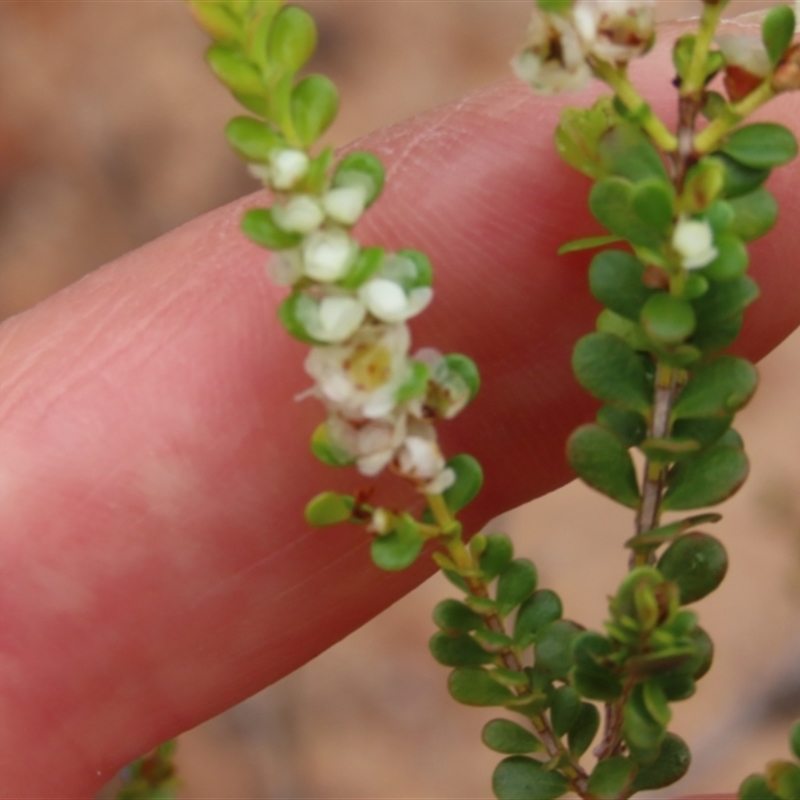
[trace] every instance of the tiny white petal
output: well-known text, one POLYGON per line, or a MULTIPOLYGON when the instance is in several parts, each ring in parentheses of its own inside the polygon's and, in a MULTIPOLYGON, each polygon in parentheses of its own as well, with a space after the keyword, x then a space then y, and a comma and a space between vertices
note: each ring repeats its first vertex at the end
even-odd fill
POLYGON ((408 435, 405 440, 398 454, 397 467, 399 472, 412 480, 428 482, 434 479, 445 467, 445 461, 437 442, 433 439, 416 435, 408 435))
POLYGON ((357 256, 358 250, 357 244, 341 229, 316 231, 308 236, 302 245, 305 274, 312 279, 324 282, 334 282, 344 277, 357 256))
POLYGON ((718 256, 718 251, 714 244, 713 232, 709 223, 704 220, 698 220, 682 217, 676 226, 672 239, 672 246, 681 257, 683 267, 688 270, 701 268, 712 262, 718 256))
POLYGON ((765 77, 770 73, 772 66, 765 47, 761 38, 747 34, 722 34, 717 37, 717 42, 728 66, 736 66, 757 77, 765 77))
POLYGON ((373 316, 386 322, 399 322, 405 320, 408 306, 408 298, 402 287, 393 281, 381 278, 376 278, 369 281, 360 288, 359 297, 373 316))
POLYGON ((276 224, 285 231, 307 234, 317 229, 324 220, 324 212, 319 202, 309 195, 294 195, 285 205, 277 204, 272 207, 272 214, 276 224))
POLYGON ((272 186, 278 190, 289 190, 307 174, 310 164, 310 160, 307 154, 299 150, 291 149, 284 149, 274 152, 270 159, 271 166, 270 175, 272 186))
POLYGON ((330 218, 341 224, 349 226, 354 225, 362 215, 366 205, 367 191, 361 186, 350 186, 331 189, 322 198, 323 208, 330 218))
POLYGON ((292 286, 303 276, 303 264, 298 250, 287 250, 272 254, 267 264, 267 272, 275 283, 280 286, 292 286))
POLYGON ((444 468, 434 479, 419 488, 425 494, 441 494, 455 484, 456 480, 456 476, 455 471, 449 468, 444 468))
POLYGON ((319 329, 315 331, 309 331, 314 338, 328 342, 341 342, 350 337, 360 326, 366 314, 364 306, 354 298, 344 296, 340 297, 326 297, 319 303, 319 329))

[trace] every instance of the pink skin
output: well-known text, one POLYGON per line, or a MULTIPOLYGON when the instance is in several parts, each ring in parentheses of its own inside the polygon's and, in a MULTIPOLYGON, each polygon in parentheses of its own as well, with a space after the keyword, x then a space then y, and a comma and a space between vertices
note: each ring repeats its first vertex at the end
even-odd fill
MULTIPOLYGON (((314 462, 305 442, 323 413, 316 403, 291 400, 307 383, 302 368, 305 347, 289 339, 274 318, 281 295, 264 273, 265 253, 242 238, 236 225, 250 198, 213 212, 105 267, 0 328, 0 491, 3 513, 0 574, 0 796, 7 798, 88 798, 124 763, 158 743, 220 712, 300 666, 396 600, 432 572, 429 562, 401 575, 383 575, 370 564, 364 531, 345 527, 321 534, 304 526, 301 512, 310 495, 328 488, 352 489, 368 483, 351 471, 335 472, 314 462)), ((471 354, 482 367, 485 388, 472 408, 442 432, 447 453, 472 452, 486 467, 486 487, 464 518, 471 530, 498 512, 554 489, 571 478, 563 456, 564 438, 593 408, 569 373, 569 354, 576 337, 590 330, 599 307, 586 295, 584 255, 556 258, 556 247, 569 237, 598 231, 584 207, 588 182, 558 161, 550 140, 564 98, 540 99, 514 80, 361 141, 386 159, 390 178, 384 199, 358 229, 365 242, 425 249, 437 267, 436 304, 414 326, 415 342, 471 354)), ((753 247, 754 274, 763 287, 763 299, 749 314, 740 351, 760 358, 800 323, 795 271, 783 258, 797 251, 793 218, 799 206, 800 165, 776 173, 771 185, 783 204, 782 222, 768 239, 753 247)), ((641 83, 649 96, 670 97, 668 58, 662 50, 641 83)), ((799 96, 787 96, 770 108, 772 117, 791 125, 800 109, 799 96)))

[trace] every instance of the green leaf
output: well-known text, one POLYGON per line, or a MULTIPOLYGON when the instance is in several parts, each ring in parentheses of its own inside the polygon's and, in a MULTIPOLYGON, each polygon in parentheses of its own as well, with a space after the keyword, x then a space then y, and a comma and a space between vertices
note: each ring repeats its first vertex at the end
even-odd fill
POLYGON ((632 757, 638 762, 647 762, 656 757, 666 732, 665 725, 655 719, 648 709, 644 699, 644 686, 640 683, 635 686, 624 708, 623 715, 623 737, 628 745, 632 757))
POLYGON ((742 782, 739 788, 738 795, 741 800, 781 800, 770 788, 765 777, 757 774, 752 774, 742 782))
POLYGON ((708 513, 692 516, 680 521, 656 528, 631 538, 625 542, 625 546, 635 548, 642 546, 646 547, 659 546, 688 531, 699 524, 710 523, 715 523, 723 519, 721 514, 708 513))
POLYGON ((494 719, 487 723, 482 730, 482 740, 485 745, 496 752, 507 754, 524 754, 545 751, 544 745, 534 734, 513 721, 505 719, 494 719))
POLYGON ((641 683, 644 704, 653 718, 663 726, 666 727, 669 723, 672 717, 665 694, 663 690, 657 681, 647 680, 641 683))
POLYGON ((775 792, 781 800, 794 800, 800 796, 800 766, 787 761, 772 761, 767 766, 766 775, 768 784, 775 792))
POLYGON ((385 170, 380 160, 374 154, 364 151, 358 151, 347 154, 337 166, 332 179, 333 187, 363 186, 367 193, 366 206, 370 205, 379 197, 385 182, 385 170))
POLYGON ((623 687, 621 679, 609 666, 608 659, 613 653, 613 646, 609 640, 596 632, 586 632, 577 637, 573 645, 573 653, 575 668, 572 674, 572 684, 582 697, 611 703, 622 695, 623 687))
POLYGON ((313 17, 306 11, 296 6, 284 6, 273 20, 269 34, 268 55, 270 63, 287 73, 294 74, 310 59, 316 47, 317 41, 317 33, 313 17))
POLYGON ((647 422, 640 414, 613 406, 604 406, 598 411, 596 419, 597 423, 607 428, 616 434, 629 447, 636 446, 643 441, 647 433, 647 422))
POLYGON ((294 88, 291 95, 291 112, 295 130, 303 146, 308 147, 314 144, 332 123, 338 110, 339 100, 338 92, 332 81, 321 75, 311 75, 300 81, 294 88))
POLYGON ((641 359, 624 341, 612 335, 601 333, 594 333, 580 339, 573 352, 572 366, 579 383, 595 397, 605 402, 644 414, 649 413, 652 401, 652 387, 641 359))
POLYGON ((456 669, 449 675, 448 686, 450 694, 456 701, 466 705, 477 706, 501 706, 514 699, 515 695, 511 690, 494 680, 488 670, 478 667, 461 667, 456 669))
POLYGON ((586 425, 578 428, 570 437, 567 444, 567 455, 569 463, 579 476, 589 485, 620 503, 632 508, 638 507, 640 495, 634 466, 624 442, 609 430, 598 425, 586 425))
POLYGON ((748 360, 728 355, 724 355, 694 371, 678 398, 673 408, 673 418, 729 417, 748 403, 757 388, 758 374, 754 366, 748 360))
POLYGON ((351 466, 354 462, 353 457, 345 450, 332 441, 329 435, 326 423, 322 423, 315 430, 311 438, 311 449, 314 455, 323 463, 329 466, 338 467, 351 466))
POLYGON ((796 758, 800 759, 800 721, 793 724, 790 731, 790 743, 791 749, 796 758))
POLYGON ((504 533, 493 533, 485 536, 485 547, 479 559, 480 568, 485 580, 490 581, 502 572, 511 564, 514 553, 513 543, 509 536, 504 533))
POLYGON ((547 625, 561 618, 563 612, 563 608, 560 598, 553 592, 549 590, 538 590, 520 606, 515 620, 514 631, 514 638, 520 647, 525 647, 532 642, 536 634, 547 625))
POLYGON ((555 691, 551 701, 550 716, 553 729, 557 736, 563 736, 570 730, 577 721, 581 706, 581 698, 577 691, 571 686, 565 685, 555 691))
POLYGON ((660 235, 666 237, 670 232, 673 226, 674 202, 674 189, 666 179, 656 179, 652 178, 635 184, 632 199, 632 207, 638 218, 644 222, 660 235))
POLYGON ((350 520, 355 504, 355 498, 329 491, 318 495, 307 504, 305 511, 305 519, 311 525, 317 527, 324 527, 338 524, 350 520))
POLYGON ((513 561, 500 573, 496 591, 496 600, 503 616, 507 614, 526 600, 534 593, 537 583, 537 572, 535 566, 529 559, 521 558, 513 561))
POLYGON ((338 282, 342 288, 350 290, 356 289, 365 283, 379 271, 384 261, 385 251, 383 247, 370 247, 361 249, 354 263, 344 278, 338 282))
POLYGON ((729 229, 745 241, 752 241, 761 237, 771 230, 777 221, 778 207, 775 197, 766 189, 760 188, 746 195, 727 201, 735 215, 734 216, 729 229))
POLYGON ((697 328, 692 340, 694 344, 706 351, 712 351, 725 346, 735 339, 742 321, 742 313, 746 307, 756 300, 760 293, 757 284, 746 275, 741 278, 713 284, 704 296, 693 302, 697 320, 697 328))
POLYGON ((558 620, 547 625, 537 633, 534 648, 534 655, 536 667, 553 680, 562 680, 566 678, 573 664, 572 647, 574 641, 579 632, 578 627, 573 622, 566 620, 558 620))
POLYGON ((234 15, 233 16, 224 5, 206 0, 189 0, 189 6, 198 24, 215 40, 225 43, 238 41, 242 35, 241 25, 234 15))
POLYGON ((263 96, 266 90, 262 77, 238 47, 228 44, 214 44, 206 51, 206 60, 216 76, 228 89, 237 94, 263 96))
POLYGON ((598 181, 590 191, 589 204, 592 213, 610 232, 623 238, 636 245, 654 248, 658 248, 662 241, 660 231, 641 218, 634 207, 634 185, 628 180, 618 177, 607 177, 598 181))
POLYGON ((612 335, 621 339, 632 349, 636 351, 648 351, 651 345, 646 334, 639 324, 606 308, 597 318, 596 327, 598 332, 612 335))
POLYGON ((671 463, 698 451, 701 449, 700 443, 689 438, 673 437, 647 438, 639 446, 641 450, 649 460, 664 463, 671 463))
POLYGON ((698 601, 715 590, 724 579, 728 566, 728 559, 724 546, 715 538, 702 532, 694 532, 682 536, 674 541, 660 558, 657 567, 664 577, 674 582, 678 586, 681 604, 685 605, 698 601))
POLYGON ((550 13, 564 13, 570 10, 575 0, 536 0, 537 6, 543 11, 550 13))
POLYGON ((704 158, 689 169, 684 184, 684 188, 681 198, 683 211, 693 214, 705 211, 723 192, 725 185, 725 168, 718 160, 710 158, 704 158))
POLYGON ((691 304, 664 292, 658 292, 649 298, 642 309, 640 318, 641 324, 645 331, 655 342, 665 345, 675 345, 684 341, 694 332, 696 325, 696 316, 691 304))
POLYGON ((483 471, 478 461, 468 454, 461 454, 455 456, 447 461, 447 467, 453 470, 456 476, 455 483, 444 492, 443 496, 451 512, 458 512, 472 501, 479 492, 483 482, 483 471))
POLYGON ((445 666, 456 667, 473 667, 492 663, 495 657, 491 654, 485 651, 477 641, 467 634, 453 636, 438 631, 431 638, 429 642, 429 650, 436 661, 445 666))
POLYGON ((395 394, 395 399, 398 404, 405 403, 424 396, 427 390, 430 373, 428 366, 422 362, 409 359, 407 363, 410 367, 408 376, 405 381, 397 390, 395 394))
POLYGON ((587 789, 596 800, 615 800, 620 797, 627 796, 626 790, 631 783, 637 768, 635 764, 623 756, 612 756, 597 763, 590 776, 587 789))
POLYGON ((791 43, 795 32, 795 15, 791 7, 783 5, 771 8, 764 18, 762 25, 762 39, 773 67, 776 66, 791 43))
POLYGON ((469 401, 473 400, 479 391, 481 383, 480 374, 476 364, 473 360, 466 356, 461 354, 454 353, 444 355, 444 360, 448 370, 459 377, 463 381, 467 388, 469 393, 469 401))
POLYGON ((302 240, 302 234, 284 231, 275 222, 270 209, 262 208, 256 208, 248 211, 243 215, 241 222, 241 229, 246 236, 260 246, 277 251, 293 248, 299 245, 302 240))
POLYGON ((725 434, 731 424, 734 417, 720 417, 721 418, 689 419, 678 419, 673 426, 673 435, 696 440, 703 450, 716 442, 725 434))
MULTIPOLYGON (((691 755, 684 741, 674 734, 666 733, 662 742, 657 756, 654 761, 640 766, 632 785, 632 792, 650 791, 672 785, 685 775, 689 768, 691 761, 691 755)), ((768 800, 767 796, 761 796, 758 800, 768 800)))
POLYGON ((790 130, 776 123, 756 123, 741 127, 733 131, 721 149, 722 152, 745 166, 759 169, 772 168, 786 164, 797 156, 798 149, 797 140, 790 130))
POLYGON ((436 625, 446 632, 453 633, 469 632, 482 627, 483 623, 482 617, 463 603, 453 599, 445 599, 436 605, 433 611, 433 619, 436 625))
POLYGON ((745 480, 749 470, 748 460, 744 452, 738 447, 724 445, 720 443, 679 464, 668 473, 667 488, 662 504, 662 510, 682 510, 705 507, 720 503, 735 493, 745 480))
POLYGON ((671 192, 671 184, 663 161, 658 151, 639 124, 616 117, 612 126, 602 134, 598 146, 598 151, 606 172, 626 179, 634 183, 655 179, 665 184, 671 192))
POLYGON ((500 800, 554 800, 565 794, 569 789, 569 780, 559 773, 544 769, 542 763, 521 755, 514 755, 501 761, 495 769, 492 778, 492 786, 495 796, 500 800))
POLYGON ((602 97, 589 109, 567 107, 562 111, 560 121, 555 133, 555 143, 557 151, 563 160, 577 170, 596 180, 607 174, 607 167, 599 153, 599 142, 601 137, 608 130, 616 116, 609 97, 602 97))
POLYGON ((717 257, 703 269, 703 274, 714 281, 725 281, 738 278, 744 275, 749 265, 749 255, 746 247, 740 238, 728 233, 720 233, 715 238, 715 245, 718 251, 717 257))
POLYGON ((584 237, 572 240, 562 245, 557 252, 558 255, 565 255, 571 253, 594 249, 622 241, 621 237, 614 235, 603 235, 599 236, 584 237))
POLYGON ((740 333, 744 318, 742 312, 727 319, 718 321, 714 324, 702 320, 698 323, 698 327, 692 339, 694 345, 707 354, 717 353, 731 345, 736 339, 740 333))
POLYGON ((425 540, 415 520, 408 514, 402 514, 396 529, 390 533, 376 537, 371 544, 371 554, 373 562, 380 568, 387 571, 398 571, 406 569, 414 563, 422 551, 425 540))
POLYGON ((568 747, 572 757, 579 758, 588 749, 598 732, 600 725, 600 714, 597 708, 591 703, 582 703, 578 718, 568 734, 568 747))
POLYGON ((770 170, 766 168, 754 168, 746 166, 720 152, 717 152, 708 156, 706 160, 712 160, 721 165, 724 171, 724 182, 723 191, 726 198, 733 198, 748 194, 761 186, 770 175, 770 170))
POLYGON ((230 121, 226 127, 225 132, 228 141, 240 157, 252 162, 265 163, 269 161, 270 154, 276 150, 286 146, 279 136, 266 124, 254 118, 245 116, 237 116, 230 121))

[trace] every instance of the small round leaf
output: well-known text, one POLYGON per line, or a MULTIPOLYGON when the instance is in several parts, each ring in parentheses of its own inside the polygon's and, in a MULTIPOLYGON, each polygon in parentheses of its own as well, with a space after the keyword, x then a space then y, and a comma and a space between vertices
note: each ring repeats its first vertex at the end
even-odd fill
POLYGON ((556 800, 569 790, 569 780, 560 773, 544 769, 542 763, 522 755, 516 755, 505 759, 496 767, 492 779, 492 789, 499 800, 556 800))
POLYGON ((375 537, 371 544, 371 553, 373 562, 380 568, 389 571, 400 571, 412 565, 420 554, 424 545, 425 540, 414 520, 407 513, 400 517, 399 524, 395 530, 387 534, 375 537))
POLYGON ((466 705, 477 706, 501 706, 514 699, 515 695, 512 691, 495 680, 488 671, 479 667, 462 667, 454 669, 448 680, 448 688, 451 695, 456 701, 466 705))
POLYGON ((631 783, 637 768, 631 760, 623 756, 612 756, 597 763, 590 776, 587 789, 596 800, 615 800, 620 797, 627 796, 627 789, 631 783))
POLYGON ((659 292, 648 299, 641 311, 640 322, 646 333, 655 341, 660 344, 673 345, 683 342, 694 332, 696 324, 695 312, 690 303, 663 292, 659 292))
POLYGON ((510 755, 517 754, 524 754, 544 751, 544 744, 531 732, 515 722, 505 719, 494 719, 487 723, 482 730, 482 740, 487 747, 497 752, 510 755))
POLYGON ((454 512, 458 512, 473 500, 480 490, 483 482, 483 472, 478 460, 467 454, 460 454, 448 460, 447 467, 453 470, 456 476, 455 483, 446 490, 443 495, 448 507, 454 512))
POLYGON ((477 641, 467 634, 452 636, 438 631, 431 638, 429 642, 429 648, 435 660, 444 666, 457 667, 466 667, 479 666, 492 663, 494 656, 485 651, 477 641))
POLYGON ((318 495, 307 504, 305 511, 306 521, 311 525, 317 527, 324 527, 338 524, 347 521, 351 518, 355 502, 353 497, 329 491, 318 495))
POLYGON ((535 565, 528 559, 521 558, 513 561, 499 576, 496 593, 496 600, 503 616, 512 610, 530 597, 536 589, 537 581, 537 573, 535 565))
POLYGON ((673 542, 660 558, 657 567, 664 577, 676 583, 679 589, 681 605, 685 605, 698 601, 712 592, 718 587, 724 578, 728 567, 728 559, 724 546, 715 538, 705 533, 693 532, 680 537, 673 542))
POLYGON ((704 507, 718 504, 734 494, 745 480, 749 471, 749 463, 746 455, 739 447, 729 446, 720 443, 691 458, 686 459, 676 466, 668 475, 668 487, 661 506, 665 510, 684 510, 704 507))
POLYGON ((335 85, 323 75, 311 75, 300 81, 293 89, 291 99, 292 118, 297 135, 304 146, 310 146, 318 140, 334 120, 339 107, 339 96, 335 85))
POLYGON ((521 605, 516 617, 514 628, 514 638, 519 642, 520 646, 526 646, 530 643, 537 632, 552 622, 561 618, 563 611, 563 607, 560 599, 552 590, 538 590, 521 605))
POLYGON ((755 123, 738 128, 731 135, 721 149, 726 155, 751 168, 772 168, 788 163, 797 155, 798 149, 797 141, 793 133, 783 126, 773 123, 755 123))
POLYGON ((570 753, 578 759, 590 746, 598 732, 600 725, 600 714, 597 708, 591 703, 582 703, 577 719, 568 734, 568 745, 570 753))
POLYGON ((317 33, 313 17, 306 11, 296 6, 284 6, 273 19, 269 34, 268 54, 270 63, 293 75, 309 60, 315 49, 317 41, 317 33))
POLYGON ((347 155, 339 162, 334 173, 332 181, 334 187, 346 187, 356 185, 363 186, 367 192, 367 205, 373 203, 381 193, 385 180, 385 170, 380 160, 374 154, 363 151, 357 151, 347 155))
POLYGON ((720 417, 727 418, 746 405, 755 392, 758 382, 758 374, 754 366, 747 360, 725 354, 695 371, 677 399, 673 409, 673 419, 690 418, 720 417))
POLYGON ((437 604, 433 611, 433 619, 436 625, 446 632, 452 633, 473 631, 483 626, 483 618, 463 603, 454 599, 446 599, 437 604))
MULTIPOLYGON (((674 734, 667 732, 662 742, 657 757, 650 763, 641 765, 632 785, 633 792, 649 791, 672 785, 685 775, 689 768, 691 761, 691 757, 688 747, 682 739, 674 734)), ((758 800, 768 800, 768 796, 761 796, 758 800)))

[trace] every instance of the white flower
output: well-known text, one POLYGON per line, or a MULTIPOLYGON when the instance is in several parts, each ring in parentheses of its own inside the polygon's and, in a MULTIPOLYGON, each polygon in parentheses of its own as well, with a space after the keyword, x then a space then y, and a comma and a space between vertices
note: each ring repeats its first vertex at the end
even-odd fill
POLYGON ((360 326, 366 315, 366 309, 357 299, 344 295, 327 296, 318 301, 304 294, 299 298, 295 313, 298 320, 309 336, 318 341, 329 343, 338 343, 343 342, 353 335, 360 326))
POLYGON ((420 487, 420 491, 430 495, 441 494, 456 483, 456 474, 451 468, 445 468, 432 480, 420 487))
POLYGON ((395 518, 393 514, 386 509, 382 508, 378 508, 373 511, 372 517, 368 525, 368 530, 379 535, 385 535, 393 530, 395 518))
POLYGON ((679 220, 675 228, 672 239, 672 246, 681 258, 682 265, 685 269, 689 270, 702 268, 712 262, 718 255, 718 251, 714 244, 713 232, 709 223, 705 220, 696 220, 683 216, 679 220))
POLYGON ((300 194, 291 197, 284 205, 276 204, 272 207, 272 216, 278 226, 285 231, 307 234, 318 229, 326 217, 319 202, 310 195, 300 194))
POLYGON ((363 326, 345 345, 313 348, 304 362, 306 371, 315 381, 317 392, 325 402, 343 416, 352 419, 376 419, 388 416, 395 411, 397 391, 407 379, 410 371, 407 356, 410 345, 410 333, 404 324, 389 327, 381 326, 363 326))
POLYGON ((266 265, 267 271, 273 282, 280 286, 292 286, 299 281, 303 274, 303 265, 299 250, 286 250, 278 252, 272 254, 266 265))
POLYGON ((734 66, 744 70, 754 76, 765 78, 771 71, 771 63, 765 47, 761 38, 747 34, 721 34, 715 39, 724 57, 726 66, 734 66))
POLYGON ((283 191, 292 189, 307 174, 310 164, 310 159, 305 152, 294 149, 283 149, 271 153, 269 179, 274 189, 283 191))
POLYGON ((424 400, 424 406, 429 416, 433 415, 445 419, 450 419, 456 416, 468 403, 470 399, 470 389, 462 377, 450 369, 444 357, 439 351, 432 348, 423 348, 414 355, 414 359, 428 365, 430 378, 427 395, 424 400))
POLYGON ((419 422, 411 422, 408 427, 408 431, 396 455, 393 466, 397 472, 417 485, 419 490, 427 494, 438 494, 446 490, 455 480, 455 473, 446 467, 446 462, 436 439, 436 432, 431 424, 419 422))
POLYGON ((327 421, 327 432, 332 441, 351 455, 355 459, 357 468, 364 476, 373 477, 380 473, 393 459, 398 448, 404 440, 406 428, 404 415, 399 415, 395 418, 385 420, 362 422, 352 422, 334 414, 327 421))
POLYGON ((343 229, 336 228, 312 232, 305 240, 302 245, 302 251, 305 274, 312 279, 323 282, 334 282, 345 276, 358 254, 358 246, 343 229))
POLYGON ((408 292, 396 282, 385 278, 378 277, 367 281, 359 290, 359 298, 364 304, 372 315, 385 322, 392 323, 402 322, 420 313, 432 301, 433 291, 430 287, 425 286, 413 288, 408 292))
POLYGON ((653 42, 655 31, 655 0, 578 0, 573 9, 573 19, 586 51, 600 60, 616 64, 624 64, 646 52, 653 42))
POLYGON ((360 185, 349 186, 331 189, 322 197, 322 205, 325 211, 332 220, 343 225, 350 226, 354 225, 362 215, 366 205, 367 193, 366 189, 360 185))
POLYGON ((586 87, 591 80, 592 75, 577 31, 566 17, 556 14, 549 14, 536 9, 527 32, 527 47, 511 64, 518 77, 530 84, 534 89, 544 94, 553 94, 565 91, 578 91, 586 87))

